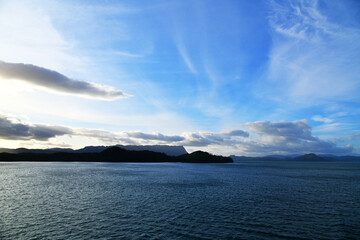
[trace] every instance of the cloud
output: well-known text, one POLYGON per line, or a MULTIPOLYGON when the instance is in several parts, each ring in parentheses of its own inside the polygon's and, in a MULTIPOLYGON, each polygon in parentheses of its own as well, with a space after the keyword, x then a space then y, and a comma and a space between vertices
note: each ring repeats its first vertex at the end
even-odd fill
POLYGON ((110 144, 157 144, 180 145, 184 146, 190 149, 204 148, 204 150, 214 150, 221 154, 256 155, 263 156, 273 154, 302 154, 311 152, 318 153, 347 154, 352 152, 352 146, 343 147, 339 147, 334 143, 322 140, 312 135, 311 128, 306 120, 298 120, 289 122, 284 121, 278 122, 270 122, 266 121, 250 122, 243 125, 249 131, 239 130, 234 130, 218 132, 185 132, 179 135, 174 135, 170 136, 159 133, 127 132, 122 132, 114 133, 98 130, 90 130, 86 129, 80 130, 74 130, 74 134, 80 135, 100 140, 110 144), (226 149, 226 154, 221 150, 226 149))
POLYGON ((245 137, 249 137, 249 133, 245 131, 241 130, 230 130, 232 131, 223 132, 222 135, 227 136, 238 136, 245 137))
POLYGON ((139 144, 159 144, 182 145, 191 149, 201 148, 208 149, 214 149, 220 153, 222 148, 229 150, 229 154, 258 155, 281 154, 302 154, 312 152, 317 153, 346 154, 351 153, 353 149, 351 146, 339 147, 334 143, 322 140, 312 135, 311 128, 306 120, 298 120, 289 122, 285 121, 275 122, 262 121, 245 123, 244 126, 249 131, 239 130, 234 130, 218 132, 186 132, 176 136, 169 136, 158 133, 150 134, 139 132, 127 132, 117 133, 117 138, 121 136, 123 139, 127 139, 139 144))
POLYGON ((350 138, 350 140, 354 140, 358 138, 360 138, 360 133, 357 133, 353 134, 350 138))
POLYGON ((284 138, 271 138, 271 141, 265 143, 261 141, 247 143, 237 144, 236 146, 239 150, 247 155, 256 155, 260 156, 276 154, 302 154, 306 153, 327 154, 335 154, 339 155, 352 153, 353 149, 352 146, 339 147, 334 143, 329 142, 320 140, 311 141, 291 140, 284 138))
POLYGON ((189 57, 188 53, 183 41, 179 36, 178 39, 176 41, 176 46, 184 62, 192 74, 197 74, 197 71, 189 57))
POLYGON ((353 150, 351 146, 345 147, 339 147, 334 143, 322 140, 317 137, 312 136, 311 129, 306 120, 297 120, 290 122, 283 121, 279 122, 271 122, 263 121, 259 122, 247 123, 245 125, 251 132, 254 137, 249 141, 236 144, 236 147, 243 152, 252 155, 286 154, 302 154, 311 152, 321 154, 346 154, 351 153, 353 150))
MULTIPOLYGON (((159 133, 127 132, 112 132, 94 129, 84 129, 70 128, 61 126, 37 124, 30 124, 4 115, 0 115, 0 139, 11 140, 20 140, 29 142, 51 140, 66 135, 70 137, 79 137, 83 139, 94 140, 98 143, 109 145, 122 144, 145 145, 163 144, 172 145, 181 145, 191 149, 197 150, 202 147, 205 150, 213 150, 218 154, 224 154, 247 155, 252 156, 256 155, 261 156, 275 154, 302 154, 311 152, 319 154, 350 154, 354 148, 350 145, 343 147, 339 147, 335 143, 319 139, 318 137, 312 136, 311 129, 306 120, 299 120, 288 122, 283 121, 279 122, 270 122, 266 121, 250 122, 243 125, 249 131, 239 130, 234 130, 218 132, 186 132, 179 135, 166 135, 159 133)), ((360 133, 355 133, 353 138, 359 137, 360 133)))
POLYGON ((333 120, 329 118, 323 117, 319 115, 316 115, 312 117, 312 120, 320 122, 329 123, 333 122, 333 120))
POLYGON ((74 132, 69 128, 59 126, 55 126, 39 124, 32 124, 24 123, 18 120, 11 119, 4 115, 0 115, 0 138, 8 140, 31 140, 33 139, 43 141, 48 140, 51 138, 68 134, 72 134, 74 132))
POLYGON ((182 135, 185 139, 181 143, 182 145, 187 146, 195 146, 202 147, 212 145, 231 145, 235 143, 238 139, 238 137, 246 138, 249 137, 249 133, 245 131, 241 130, 231 130, 229 131, 221 132, 217 133, 205 132, 197 132, 183 133, 182 135))
POLYGON ((187 132, 180 135, 165 135, 161 133, 146 133, 135 131, 125 132, 112 132, 94 129, 69 128, 60 126, 53 126, 38 124, 31 124, 22 122, 18 120, 10 120, 10 117, 4 115, 0 115, 0 138, 11 140, 47 140, 54 137, 65 135, 82 137, 94 139, 98 141, 110 144, 165 144, 191 146, 204 146, 220 144, 221 145, 233 143, 235 139, 248 137, 250 133, 240 130, 234 130, 216 133, 206 132, 187 132))
POLYGON ((120 98, 128 97, 129 96, 119 90, 115 90, 115 89, 111 87, 83 81, 75 80, 67 77, 58 72, 37 66, 29 64, 15 63, 9 63, 0 61, 0 77, 7 79, 17 79, 52 90, 65 93, 72 94, 94 98, 106 100, 114 100, 120 98))
POLYGON ((211 145, 222 145, 229 144, 235 141, 234 139, 240 137, 247 137, 250 135, 246 132, 241 130, 235 130, 224 132, 217 133, 203 132, 186 132, 179 135, 165 135, 160 133, 156 133, 130 132, 122 132, 114 133, 98 130, 88 130, 84 129, 82 130, 74 130, 75 134, 89 137, 99 139, 103 141, 110 142, 113 144, 121 143, 134 144, 167 144, 172 145, 195 146, 199 146, 203 147, 211 145))
POLYGON ((347 128, 345 124, 339 123, 328 123, 330 124, 325 124, 315 127, 314 130, 317 133, 325 133, 334 132, 338 132, 343 131, 348 129, 345 128, 347 128))
POLYGON ((269 18, 273 33, 273 45, 270 52, 267 76, 267 84, 262 84, 262 95, 266 94, 281 101, 288 100, 295 102, 313 105, 337 99, 353 101, 357 99, 357 93, 360 89, 358 62, 360 61, 359 53, 360 45, 360 29, 353 24, 345 24, 357 20, 346 14, 347 9, 342 2, 326 2, 324 7, 317 1, 277 1, 273 0, 270 5, 273 11, 269 18), (337 9, 344 11, 343 14, 338 14, 336 18, 330 14, 337 11, 337 9))
POLYGON ((275 122, 261 121, 250 123, 246 123, 245 126, 255 133, 260 134, 271 136, 278 136, 290 138, 310 140, 316 140, 311 134, 311 128, 308 124, 306 120, 296 120, 298 121, 289 122, 283 121, 279 122, 275 122))
POLYGON ((177 142, 185 140, 185 138, 181 136, 167 136, 160 133, 150 134, 139 132, 129 132, 125 133, 128 137, 133 138, 141 139, 146 140, 155 140, 167 142, 177 142))

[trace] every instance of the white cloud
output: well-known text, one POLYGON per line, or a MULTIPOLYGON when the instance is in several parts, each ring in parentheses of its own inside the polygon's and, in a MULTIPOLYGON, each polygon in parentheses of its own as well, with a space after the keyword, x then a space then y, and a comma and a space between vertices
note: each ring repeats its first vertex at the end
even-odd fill
POLYGON ((311 128, 306 120, 296 120, 298 121, 287 122, 283 121, 279 122, 262 122, 246 123, 245 126, 249 128, 254 137, 249 141, 236 144, 236 147, 241 151, 250 155, 259 155, 282 154, 301 154, 310 152, 324 154, 346 154, 351 153, 353 149, 350 147, 339 147, 334 143, 322 140, 312 135, 311 128))
POLYGON ((61 71, 67 70, 75 72, 84 67, 84 63, 87 62, 86 58, 75 55, 73 51, 74 43, 71 39, 66 39, 55 27, 52 20, 46 12, 44 8, 38 4, 38 1, 15 1, 2 1, 0 7, 0 27, 1 31, 0 46, 0 59, 9 62, 30 62, 34 64, 61 71), (71 70, 67 67, 71 65, 71 70))
POLYGON ((355 100, 360 89, 359 70, 357 66, 360 60, 360 29, 352 26, 341 25, 330 21, 326 12, 320 10, 319 5, 317 1, 282 1, 281 3, 273 0, 271 5, 273 11, 269 19, 272 27, 275 30, 273 34, 273 46, 270 53, 270 59, 268 71, 268 83, 263 85, 262 92, 278 98, 282 101, 290 100, 294 102, 303 103, 312 105, 321 103, 330 99, 355 100))
POLYGON ((348 124, 333 122, 334 123, 329 123, 321 125, 314 127, 314 132, 318 133, 316 134, 329 133, 336 133, 348 131, 350 127, 348 124))
POLYGON ((189 57, 188 53, 183 41, 179 39, 178 39, 176 43, 176 46, 184 62, 192 74, 197 74, 197 71, 189 57))
POLYGON ((312 117, 312 120, 320 122, 329 123, 333 122, 333 120, 329 118, 323 117, 319 115, 316 115, 312 117))
POLYGON ((0 61, 0 77, 6 80, 9 79, 13 79, 25 81, 38 86, 44 87, 48 89, 70 94, 80 95, 89 97, 102 99, 107 100, 114 100, 118 98, 121 98, 129 96, 120 91, 108 86, 99 85, 94 83, 76 80, 69 78, 55 71, 29 64, 15 63, 9 63, 0 61))
POLYGON ((312 141, 296 141, 294 138, 292 142, 285 138, 276 138, 272 137, 270 141, 266 142, 261 140, 242 144, 237 144, 236 146, 239 150, 247 155, 255 155, 260 156, 276 154, 302 154, 306 153, 327 154, 348 154, 352 152, 353 148, 345 146, 346 147, 339 147, 334 143, 320 140, 312 141))
POLYGON ((184 137, 180 136, 166 136, 160 133, 156 133, 150 134, 139 132, 129 132, 125 133, 127 137, 132 138, 146 140, 152 140, 168 142, 172 143, 177 142, 179 142, 184 140, 184 137))

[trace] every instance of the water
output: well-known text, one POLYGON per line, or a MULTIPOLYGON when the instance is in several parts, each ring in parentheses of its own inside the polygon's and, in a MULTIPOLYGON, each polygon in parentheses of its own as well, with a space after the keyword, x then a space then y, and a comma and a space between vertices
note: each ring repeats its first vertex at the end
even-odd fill
POLYGON ((258 162, 256 163, 209 164, 163 163, 159 164, 139 163, 0 163, 0 239, 239 239, 360 239, 360 163, 308 163, 258 162))

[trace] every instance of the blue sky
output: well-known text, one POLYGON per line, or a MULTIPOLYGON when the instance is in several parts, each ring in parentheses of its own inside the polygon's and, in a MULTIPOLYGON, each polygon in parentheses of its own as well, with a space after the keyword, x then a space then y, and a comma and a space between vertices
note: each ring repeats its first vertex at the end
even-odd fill
POLYGON ((0 147, 69 147, 78 148, 89 145, 138 144, 159 144, 184 145, 188 151, 202 149, 218 154, 257 155, 304 153, 360 154, 360 1, 200 1, 34 1, 0 0, 0 117, 0 147))

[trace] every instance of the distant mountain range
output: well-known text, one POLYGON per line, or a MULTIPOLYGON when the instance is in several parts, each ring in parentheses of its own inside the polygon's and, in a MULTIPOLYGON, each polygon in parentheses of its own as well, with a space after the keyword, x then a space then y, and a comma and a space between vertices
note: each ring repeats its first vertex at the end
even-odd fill
MULTIPOLYGON (((133 152, 151 152, 150 156, 161 156, 156 154, 160 153, 170 157, 170 162, 175 161, 197 161, 196 159, 204 158, 207 156, 213 159, 210 161, 214 161, 215 157, 224 157, 212 155, 208 153, 199 151, 189 154, 187 152, 183 146, 155 145, 117 145, 113 146, 89 146, 75 150, 68 148, 31 149, 23 148, 12 149, 0 148, 0 161, 6 160, 4 156, 8 157, 8 154, 18 155, 12 158, 21 160, 20 157, 36 156, 42 159, 50 159, 50 156, 46 157, 41 155, 61 156, 74 159, 84 157, 84 162, 87 155, 88 154, 90 161, 94 161, 92 159, 97 159, 96 153, 105 154, 107 149, 114 149, 114 147, 133 152)), ((221 161, 229 162, 230 157, 233 162, 251 161, 315 161, 319 162, 324 161, 360 161, 360 156, 337 156, 329 154, 324 154, 318 155, 311 153, 308 154, 300 155, 291 154, 293 155, 272 155, 260 157, 254 157, 230 155, 229 158, 223 159, 219 159, 216 161, 223 162, 221 161)), ((163 161, 166 159, 162 158, 158 160, 154 159, 154 161, 163 161)), ((202 159, 200 162, 204 162, 206 160, 202 159)), ((134 159, 130 161, 136 161, 134 159)), ((146 161, 148 160, 144 159, 142 160, 146 161)))
MULTIPOLYGON (((98 153, 103 151, 106 149, 115 146, 88 146, 83 148, 75 150, 68 148, 60 148, 38 149, 34 149, 20 148, 14 149, 0 148, 0 153, 30 153, 47 154, 63 152, 70 153, 98 153)), ((136 151, 141 151, 145 150, 150 151, 164 153, 169 156, 179 156, 188 153, 183 146, 156 145, 114 145, 127 150, 136 151)))
MULTIPOLYGON (((21 149, 20 152, 4 152, 0 153, 0 161, 6 162, 17 161, 26 162, 30 161, 43 162, 99 162, 173 162, 196 163, 230 163, 234 161, 229 157, 218 156, 207 153, 208 152, 197 151, 190 154, 186 153, 178 156, 171 156, 161 152, 157 152, 146 150, 129 150, 117 146, 107 147, 101 151, 102 147, 95 147, 82 149, 82 151, 77 150, 61 149, 61 151, 57 151, 57 149, 37 150, 27 150, 21 149)), ((180 148, 170 148, 170 150, 180 150, 180 148)), ((163 150, 167 148, 154 148, 157 149, 163 150)), ((173 153, 176 151, 171 151, 169 152, 173 153)))
POLYGON ((360 161, 360 156, 338 156, 327 154, 321 155, 317 155, 313 153, 308 153, 310 154, 298 155, 289 155, 285 156, 281 155, 273 155, 261 157, 254 157, 240 156, 230 155, 230 159, 231 157, 235 162, 250 161, 309 161, 313 162, 332 161, 360 161))

